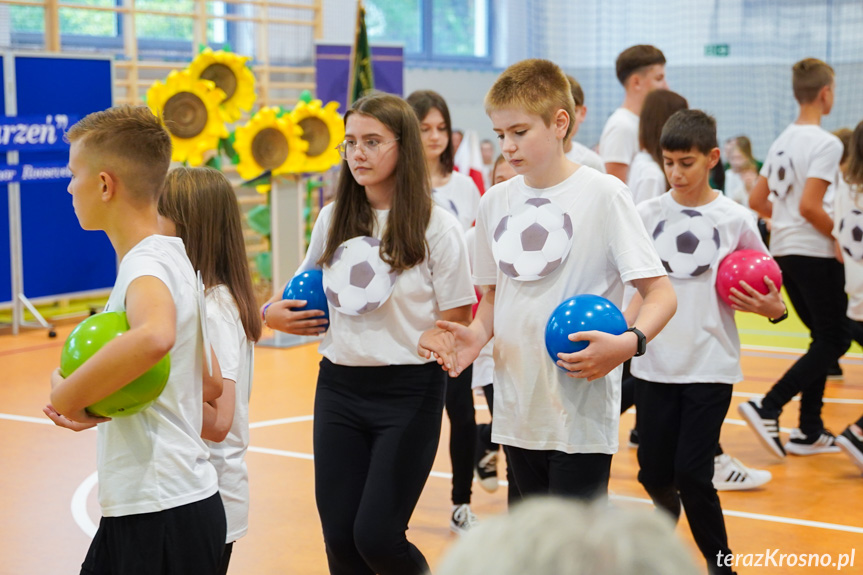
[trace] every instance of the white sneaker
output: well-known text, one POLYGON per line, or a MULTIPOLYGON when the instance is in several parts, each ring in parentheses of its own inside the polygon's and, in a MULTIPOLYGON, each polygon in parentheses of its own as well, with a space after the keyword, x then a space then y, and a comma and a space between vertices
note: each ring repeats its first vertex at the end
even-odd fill
POLYGON ((487 492, 492 493, 498 489, 499 485, 497 473, 498 454, 498 450, 487 450, 477 462, 475 466, 475 474, 481 487, 487 492))
POLYGON ((469 504, 462 504, 453 507, 450 524, 450 529, 457 534, 462 534, 467 532, 476 524, 478 520, 475 514, 472 513, 469 504))
POLYGON ((748 468, 737 459, 727 454, 722 454, 714 457, 714 469, 713 484, 717 491, 749 490, 757 488, 772 480, 772 474, 768 471, 748 468))

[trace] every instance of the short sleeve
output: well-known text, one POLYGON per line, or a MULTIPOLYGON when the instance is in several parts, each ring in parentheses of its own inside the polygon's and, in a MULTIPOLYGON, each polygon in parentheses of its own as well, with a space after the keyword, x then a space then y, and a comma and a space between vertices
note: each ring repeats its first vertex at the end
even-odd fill
POLYGON ((637 140, 637 133, 633 134, 633 132, 626 123, 619 121, 615 121, 607 127, 607 131, 601 136, 599 147, 599 154, 605 163, 617 163, 629 165, 637 152, 636 146, 637 140))
POLYGON ((642 220, 632 201, 629 189, 621 185, 610 198, 606 220, 604 226, 606 253, 609 262, 617 269, 622 281, 627 282, 638 279, 666 276, 667 274, 655 249, 653 242, 646 230, 642 220))
POLYGON ((813 148, 811 158, 806 175, 806 179, 814 178, 819 179, 835 184, 842 153, 842 145, 838 138, 832 136, 826 139, 826 137, 813 148))
POLYGON ((207 297, 207 327, 210 337, 211 345, 216 355, 223 378, 236 381, 239 376, 241 342, 238 331, 238 318, 234 317, 236 313, 236 306, 230 294, 219 289, 210 292, 207 297))
POLYGON ((470 268, 467 248, 460 225, 454 217, 438 208, 444 220, 442 233, 436 235, 434 245, 429 245, 429 268, 431 272, 432 282, 439 309, 442 311, 476 303, 476 295, 471 279, 470 268))
MULTIPOLYGON (((475 232, 473 255, 473 283, 478 286, 484 286, 497 285, 497 266, 493 256, 491 242, 491 225, 489 221, 489 213, 492 207, 491 203, 494 193, 487 193, 480 201, 475 232)), ((496 190, 495 193, 506 193, 502 190, 496 190)))

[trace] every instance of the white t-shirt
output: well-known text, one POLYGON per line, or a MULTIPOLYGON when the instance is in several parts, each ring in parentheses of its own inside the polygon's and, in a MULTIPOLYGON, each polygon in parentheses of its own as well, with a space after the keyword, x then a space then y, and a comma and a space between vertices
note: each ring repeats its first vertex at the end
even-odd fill
POLYGON ((746 190, 745 185, 741 177, 730 168, 725 171, 725 195, 737 203, 748 207, 748 198, 749 194, 746 190))
MULTIPOLYGON (((475 389, 493 383, 493 373, 494 369, 493 354, 493 349, 494 337, 483 347, 473 364, 471 389, 475 389)), ((476 227, 473 227, 465 232, 465 237, 470 263, 472 272, 474 268, 475 238, 476 227)))
MULTIPOLYGON (((356 316, 344 314, 330 306, 329 315, 330 323, 318 350, 334 364, 349 366, 417 365, 429 361, 417 355, 416 346, 422 333, 432 327, 442 311, 476 303, 476 297, 471 279, 467 251, 461 227, 458 221, 444 209, 435 206, 425 235, 429 251, 424 261, 399 275, 391 295, 378 309, 356 316)), ((323 253, 333 213, 333 203, 322 208, 314 226, 307 254, 297 273, 314 269, 317 261, 323 253)), ((377 221, 373 236, 381 239, 390 210, 375 210, 377 221)))
POLYGON ((601 295, 620 307, 624 283, 635 279, 663 276, 665 272, 632 202, 630 191, 616 178, 583 166, 561 183, 547 189, 532 189, 519 176, 497 185, 483 196, 477 221, 474 281, 475 285, 496 285, 494 313, 494 378, 495 394, 493 438, 495 442, 532 450, 556 450, 568 453, 615 453, 618 447, 621 367, 592 382, 571 378, 550 359, 545 348, 545 328, 552 311, 565 300, 579 294, 601 295), (548 199, 570 216, 574 235, 570 254, 554 272, 536 281, 516 281, 500 271, 492 252, 493 235, 501 219, 530 199, 539 197, 548 199))
POLYGON ((630 165, 627 184, 632 193, 634 202, 636 206, 647 200, 657 197, 665 193, 668 189, 664 173, 660 167, 647 152, 639 151, 630 165))
POLYGON ((639 149, 638 133, 639 125, 639 116, 625 108, 618 108, 607 120, 600 138, 599 147, 599 154, 606 163, 617 163, 630 165, 639 149))
POLYGON ((103 517, 115 517, 161 511, 202 500, 216 493, 218 488, 216 471, 209 461, 209 450, 200 436, 203 415, 202 344, 196 277, 180 238, 153 235, 144 239, 131 249, 120 262, 116 282, 105 307, 105 311, 124 311, 127 288, 133 280, 143 276, 154 276, 170 289, 176 310, 176 339, 170 354, 170 375, 164 391, 150 407, 134 415, 116 418, 98 425, 98 459, 99 497, 103 517))
POLYGON ((231 543, 244 536, 248 530, 249 497, 248 473, 244 457, 249 444, 249 403, 253 371, 254 346, 246 336, 237 305, 227 286, 219 285, 207 290, 207 322, 210 341, 217 357, 223 378, 235 381, 235 407, 232 425, 226 438, 220 443, 206 441, 210 451, 210 460, 218 472, 220 495, 224 505, 227 521, 226 543, 231 543))
MULTIPOLYGON (((735 383, 743 379, 740 364, 740 342, 734 318, 734 310, 720 299, 715 286, 719 263, 729 253, 742 249, 750 249, 767 253, 751 212, 720 193, 711 203, 692 208, 677 203, 670 193, 640 204, 638 210, 648 231, 662 230, 668 233, 678 233, 675 223, 699 214, 707 220, 698 223, 699 252, 702 241, 713 246, 713 257, 708 268, 695 275, 682 276, 687 270, 670 270, 669 275, 677 296, 677 311, 667 325, 649 344, 646 355, 632 359, 631 370, 633 375, 648 381, 666 383, 735 383)), ((663 243, 676 251, 676 242, 666 243, 662 241, 662 231, 658 231, 655 241, 661 258, 671 262, 671 254, 663 254, 663 243)))
POLYGON ((848 302, 847 313, 848 317, 856 321, 863 321, 863 242, 857 242, 849 233, 841 234, 839 229, 846 226, 859 227, 863 224, 863 190, 860 186, 852 187, 840 176, 837 181, 835 189, 835 212, 833 235, 839 243, 843 250, 843 258, 845 273, 845 290, 848 296, 848 302), (861 214, 852 213, 856 210, 861 214))
MULTIPOLYGON (((839 139, 819 126, 790 124, 771 145, 760 174, 768 179, 773 206, 772 211, 770 249, 773 256, 796 255, 825 258, 835 257, 832 239, 816 230, 800 213, 800 204, 806 180, 812 178, 824 180, 831 184, 835 182, 842 153, 842 145, 839 139)), ((825 193, 824 204, 826 212, 832 213, 831 199, 825 193)))
POLYGON ((579 164, 588 166, 597 170, 602 173, 606 173, 605 164, 599 154, 598 154, 586 146, 574 140, 573 139, 570 151, 565 153, 566 156, 569 160, 579 164))
POLYGON ((480 197, 480 193, 472 179, 465 175, 454 171, 446 184, 432 190, 432 197, 436 203, 456 217, 464 230, 471 228, 476 218, 480 197))

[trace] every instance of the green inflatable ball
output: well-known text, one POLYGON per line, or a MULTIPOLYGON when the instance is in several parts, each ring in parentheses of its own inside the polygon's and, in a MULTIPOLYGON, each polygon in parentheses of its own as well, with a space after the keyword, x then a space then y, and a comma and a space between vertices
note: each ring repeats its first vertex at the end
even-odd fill
MULTIPOLYGON (((81 323, 71 332, 64 345, 61 356, 60 370, 62 377, 67 377, 83 364, 105 344, 129 330, 126 312, 104 312, 89 317, 81 323)), ((144 374, 109 396, 87 408, 90 413, 104 417, 121 417, 136 414, 150 406, 158 397, 166 386, 170 370, 170 354, 166 356, 144 374)))

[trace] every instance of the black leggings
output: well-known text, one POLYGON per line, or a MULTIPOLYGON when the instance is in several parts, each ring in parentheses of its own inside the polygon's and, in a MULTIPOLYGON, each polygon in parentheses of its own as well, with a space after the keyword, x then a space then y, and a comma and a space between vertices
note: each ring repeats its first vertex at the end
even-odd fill
POLYGON ((778 415, 782 409, 797 393, 801 394, 799 426, 802 432, 808 435, 819 433, 824 427, 821 414, 827 371, 848 349, 851 339, 851 327, 846 315, 847 297, 844 291, 844 267, 836 259, 799 256, 780 256, 775 258, 783 273, 783 283, 796 312, 811 333, 812 341, 807 351, 773 386, 762 401, 762 407, 778 415))
POLYGON ((449 448, 452 470, 452 501, 453 505, 469 504, 471 500, 471 492, 476 444, 475 438, 477 433, 473 395, 471 388, 473 366, 471 365, 456 378, 447 377, 446 390, 445 409, 450 421, 450 435, 449 448))
POLYGON ((439 441, 445 390, 445 374, 436 363, 374 367, 351 367, 336 365, 325 358, 321 361, 314 407, 314 457, 316 502, 321 519, 330 573, 337 575, 378 574, 409 575, 425 573, 429 568, 423 554, 405 538, 409 521, 432 467, 439 441))
POLYGON ((729 552, 726 527, 718 495, 713 485, 714 459, 721 427, 731 402, 732 385, 717 383, 674 384, 656 383, 636 379, 636 408, 640 414, 638 422, 639 445, 637 455, 639 466, 638 479, 657 506, 667 511, 675 521, 679 518, 682 505, 686 512, 693 538, 705 558, 712 573, 731 572, 716 567, 717 552, 727 556, 729 552))

